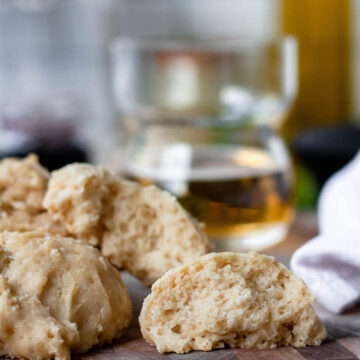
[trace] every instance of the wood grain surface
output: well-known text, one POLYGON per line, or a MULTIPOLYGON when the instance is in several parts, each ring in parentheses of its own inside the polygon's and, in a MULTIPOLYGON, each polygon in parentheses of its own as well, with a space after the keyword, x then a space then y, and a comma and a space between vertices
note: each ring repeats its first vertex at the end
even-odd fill
MULTIPOLYGON (((117 359, 138 360, 159 360, 163 359, 174 360, 262 360, 281 360, 285 359, 296 360, 351 360, 360 359, 360 308, 341 315, 333 315, 316 303, 315 308, 328 332, 328 337, 322 345, 302 348, 285 347, 271 350, 243 349, 224 349, 207 352, 195 351, 184 355, 172 354, 159 354, 154 347, 146 343, 139 331, 138 318, 144 297, 149 294, 150 290, 144 287, 138 280, 126 273, 123 273, 123 278, 129 290, 133 304, 133 320, 130 328, 125 336, 111 344, 99 349, 94 349, 86 354, 74 355, 73 359, 84 360, 113 360, 117 359)), ((314 214, 303 214, 298 216, 287 238, 284 242, 265 252, 274 256, 280 261, 288 265, 292 253, 305 242, 317 233, 316 219, 314 214)))

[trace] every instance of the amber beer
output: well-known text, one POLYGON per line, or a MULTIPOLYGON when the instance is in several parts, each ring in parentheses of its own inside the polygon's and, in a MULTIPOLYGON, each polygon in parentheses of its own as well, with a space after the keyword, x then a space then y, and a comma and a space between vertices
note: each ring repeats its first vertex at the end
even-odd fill
POLYGON ((239 250, 252 248, 259 249, 272 245, 285 235, 288 226, 293 216, 292 202, 291 175, 289 169, 283 169, 273 166, 270 159, 264 151, 245 149, 233 156, 227 164, 223 162, 217 166, 206 166, 206 162, 192 163, 193 169, 186 179, 172 179, 170 173, 166 176, 153 177, 143 174, 128 173, 128 177, 145 185, 154 184, 173 193, 187 210, 195 217, 205 224, 206 232, 215 242, 218 249, 230 249, 239 250))

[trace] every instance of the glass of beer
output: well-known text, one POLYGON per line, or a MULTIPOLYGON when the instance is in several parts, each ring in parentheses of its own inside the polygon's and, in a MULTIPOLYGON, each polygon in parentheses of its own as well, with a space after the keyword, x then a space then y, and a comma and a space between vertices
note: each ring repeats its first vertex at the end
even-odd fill
POLYGON ((293 101, 297 91, 296 72, 296 42, 291 36, 272 42, 247 42, 243 40, 201 41, 119 39, 112 46, 113 91, 121 125, 126 134, 126 139, 121 156, 121 173, 126 177, 144 184, 155 184, 175 195, 181 203, 191 214, 205 225, 205 230, 218 250, 260 250, 273 245, 284 239, 293 216, 292 197, 292 175, 290 162, 286 147, 277 132, 293 101))

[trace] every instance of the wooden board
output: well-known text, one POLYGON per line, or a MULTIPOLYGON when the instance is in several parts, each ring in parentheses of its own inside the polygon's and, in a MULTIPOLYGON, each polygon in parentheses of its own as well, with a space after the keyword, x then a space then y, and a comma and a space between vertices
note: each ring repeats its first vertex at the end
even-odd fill
MULTIPOLYGON (((238 359, 247 360, 280 360, 285 359, 296 360, 300 359, 315 360, 353 360, 360 358, 360 308, 342 315, 333 315, 317 304, 315 308, 328 332, 328 338, 321 346, 301 348, 293 348, 289 347, 267 350, 245 349, 224 349, 208 352, 201 352, 197 351, 182 355, 174 354, 159 354, 156 349, 145 342, 140 333, 137 319, 145 296, 149 294, 150 290, 144 287, 138 280, 124 272, 123 277, 132 298, 134 314, 131 326, 126 336, 112 344, 99 349, 95 349, 85 354, 72 356, 76 360, 115 360, 119 359, 136 360, 159 360, 163 359, 174 360, 234 360, 238 359)), ((266 252, 276 257, 287 265, 292 253, 307 240, 317 234, 316 217, 312 214, 304 214, 298 217, 287 239, 281 244, 266 252)))

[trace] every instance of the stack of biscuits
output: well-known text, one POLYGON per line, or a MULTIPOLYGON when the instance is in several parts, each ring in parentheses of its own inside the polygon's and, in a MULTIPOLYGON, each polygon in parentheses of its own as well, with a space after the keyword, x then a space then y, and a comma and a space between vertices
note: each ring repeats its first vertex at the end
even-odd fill
POLYGON ((327 335, 312 306, 315 299, 301 280, 271 257, 254 253, 214 253, 201 224, 189 215, 172 195, 154 186, 146 186, 120 179, 101 167, 88 164, 72 164, 50 173, 40 165, 35 154, 23 159, 8 158, 0 162, 0 355, 32 359, 69 359, 71 352, 84 352, 93 346, 110 342, 124 334, 131 321, 132 309, 129 294, 122 280, 119 269, 124 269, 142 281, 145 286, 152 286, 152 293, 145 299, 139 319, 143 337, 160 352, 184 353, 193 350, 207 351, 226 346, 246 348, 270 348, 280 346, 296 346, 319 345, 327 335))

